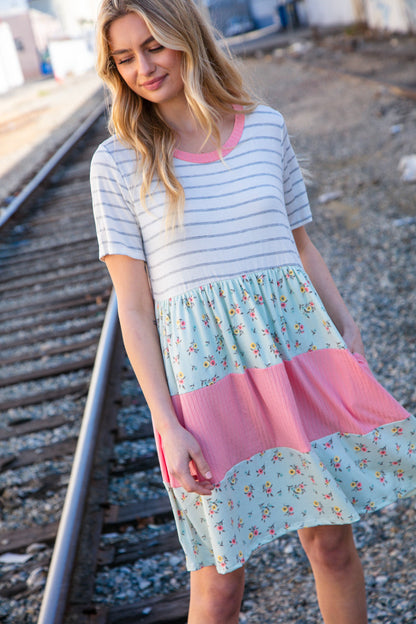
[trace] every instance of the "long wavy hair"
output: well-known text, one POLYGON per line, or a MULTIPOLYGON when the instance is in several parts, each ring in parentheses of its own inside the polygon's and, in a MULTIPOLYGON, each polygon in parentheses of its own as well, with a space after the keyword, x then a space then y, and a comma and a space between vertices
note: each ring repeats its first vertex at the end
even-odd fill
POLYGON ((181 70, 186 100, 195 119, 206 134, 206 139, 213 137, 221 156, 221 142, 218 122, 223 115, 233 113, 236 106, 245 114, 255 109, 257 102, 244 84, 242 77, 226 47, 222 48, 215 37, 214 31, 202 12, 192 0, 103 0, 99 12, 97 26, 97 72, 110 90, 112 98, 109 130, 136 152, 142 179, 140 197, 145 208, 153 178, 158 179, 165 186, 167 202, 166 223, 167 229, 182 223, 185 197, 183 188, 175 175, 173 157, 176 141, 175 133, 163 119, 155 105, 135 94, 123 80, 113 60, 109 44, 109 28, 115 20, 132 12, 142 17, 155 40, 165 47, 182 52, 181 70))

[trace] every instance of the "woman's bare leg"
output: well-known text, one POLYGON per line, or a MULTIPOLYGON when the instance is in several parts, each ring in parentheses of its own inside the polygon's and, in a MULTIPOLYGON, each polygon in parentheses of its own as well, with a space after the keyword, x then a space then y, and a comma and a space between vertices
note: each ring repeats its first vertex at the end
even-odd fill
POLYGON ((224 575, 218 573, 213 565, 191 573, 191 593, 188 624, 237 624, 244 590, 244 567, 224 575))
POLYGON ((325 624, 367 624, 367 616, 365 586, 363 570, 356 550, 351 525, 332 525, 303 529, 298 532, 302 545, 310 561, 315 579, 318 601, 325 624))

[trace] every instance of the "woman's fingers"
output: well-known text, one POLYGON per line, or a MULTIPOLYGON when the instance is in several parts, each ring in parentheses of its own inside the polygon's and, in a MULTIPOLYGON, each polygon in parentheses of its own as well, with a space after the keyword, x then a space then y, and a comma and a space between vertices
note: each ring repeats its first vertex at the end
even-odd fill
POLYGON ((211 471, 198 442, 192 434, 182 427, 176 427, 163 435, 163 444, 166 461, 170 475, 188 492, 194 492, 203 495, 209 495, 214 487, 210 481, 212 477, 211 471))
POLYGON ((196 449, 190 451, 190 455, 193 462, 198 473, 204 477, 208 481, 212 479, 212 474, 209 466, 198 444, 196 449))
POLYGON ((202 495, 207 495, 211 494, 214 486, 210 481, 206 480, 198 480, 197 477, 192 474, 189 464, 184 470, 177 471, 176 474, 172 473, 175 478, 187 492, 192 493, 196 493, 202 495))
POLYGON ((200 448, 197 450, 190 454, 191 458, 190 467, 190 472, 194 480, 194 484, 204 489, 204 493, 210 494, 214 488, 212 481, 212 474, 209 466, 207 462, 204 457, 200 448))
POLYGON ((203 455, 201 450, 195 441, 196 446, 193 448, 188 450, 188 463, 186 469, 181 471, 181 475, 178 475, 178 480, 188 492, 193 492, 205 495, 210 495, 214 487, 211 481, 212 475, 208 464, 203 455))

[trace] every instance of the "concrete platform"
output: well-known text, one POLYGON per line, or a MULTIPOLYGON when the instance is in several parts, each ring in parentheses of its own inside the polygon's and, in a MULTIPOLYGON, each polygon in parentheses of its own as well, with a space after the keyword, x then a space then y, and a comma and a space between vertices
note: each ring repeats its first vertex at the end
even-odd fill
POLYGON ((54 151, 80 124, 102 100, 103 92, 100 81, 94 71, 81 76, 69 78, 60 83, 53 78, 47 78, 27 83, 0 96, 0 206, 7 204, 10 198, 28 177, 33 176, 43 163, 54 151))

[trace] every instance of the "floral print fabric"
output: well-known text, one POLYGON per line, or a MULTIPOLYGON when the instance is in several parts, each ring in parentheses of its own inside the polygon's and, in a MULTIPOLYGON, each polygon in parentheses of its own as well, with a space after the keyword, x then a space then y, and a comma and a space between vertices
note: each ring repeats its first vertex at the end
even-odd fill
POLYGON ((256 548, 289 531, 324 524, 344 524, 357 521, 361 515, 374 511, 412 492, 416 487, 416 422, 413 417, 393 425, 385 425, 364 436, 339 433, 314 442, 310 453, 302 453, 286 448, 269 449, 233 467, 209 497, 188 493, 181 488, 168 488, 175 515, 179 536, 186 554, 188 569, 193 570, 215 564, 219 573, 226 573, 242 566, 256 548))
POLYGON ((185 294, 156 304, 156 314, 167 376, 171 394, 188 392, 214 383, 231 373, 242 373, 248 368, 266 368, 305 352, 330 348, 345 349, 343 340, 334 326, 304 270, 299 266, 288 266, 208 284, 185 294))
MULTIPOLYGON (((217 436, 211 444, 223 446, 220 478, 211 496, 203 497, 187 492, 170 481, 163 456, 163 445, 157 434, 158 450, 181 541, 190 571, 214 564, 220 573, 227 573, 243 565, 254 549, 288 531, 319 525, 352 523, 361 515, 376 510, 416 489, 416 421, 399 406, 395 409, 381 394, 370 416, 377 426, 359 428, 360 434, 338 430, 338 425, 347 423, 346 413, 355 415, 351 387, 359 397, 370 376, 376 385, 364 360, 355 365, 354 379, 343 380, 345 355, 351 356, 302 267, 293 264, 206 284, 176 297, 156 302, 156 315, 167 378, 174 405, 189 410, 189 419, 206 435, 217 436), (250 392, 258 393, 260 410, 265 386, 277 395, 267 397, 269 404, 286 405, 278 395, 284 393, 299 394, 295 404, 301 406, 303 423, 316 414, 305 398, 305 383, 309 392, 318 393, 328 434, 315 435, 302 446, 279 444, 273 439, 256 438, 244 460, 229 461, 228 450, 238 436, 233 431, 242 411, 250 415, 243 395, 238 389, 231 409, 212 410, 206 396, 221 398, 222 388, 240 388, 250 383, 250 392), (284 366, 290 385, 280 385, 270 373, 284 366), (337 381, 329 388, 331 362, 336 363, 337 381), (317 356, 324 352, 326 364, 317 371, 317 356), (301 371, 294 388, 290 384, 295 368, 301 371), (269 386, 261 384, 270 377, 275 381, 269 386), (235 374, 242 383, 228 382, 235 374), (348 388, 342 395, 340 385, 348 388)), ((297 433, 300 425, 285 408, 268 409, 267 416, 286 422, 297 433)), ((374 395, 368 394, 367 403, 372 411, 374 395)), ((263 410, 252 415, 261 420, 263 410)))

